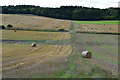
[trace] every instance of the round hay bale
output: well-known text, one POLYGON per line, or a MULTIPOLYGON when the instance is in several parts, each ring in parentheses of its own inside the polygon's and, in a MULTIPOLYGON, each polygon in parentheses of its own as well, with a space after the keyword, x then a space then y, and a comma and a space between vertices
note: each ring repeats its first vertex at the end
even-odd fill
POLYGON ((85 58, 91 58, 92 57, 92 53, 88 51, 83 51, 82 53, 82 57, 85 58))
POLYGON ((31 47, 36 47, 36 44, 34 43, 32 43, 31 47))

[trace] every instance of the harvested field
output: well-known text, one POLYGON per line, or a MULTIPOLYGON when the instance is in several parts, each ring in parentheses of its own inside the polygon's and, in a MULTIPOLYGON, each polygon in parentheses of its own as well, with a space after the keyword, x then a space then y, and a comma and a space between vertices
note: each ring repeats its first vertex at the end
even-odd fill
POLYGON ((2 64, 3 74, 3 78, 8 77, 26 77, 30 76, 29 77, 34 75, 43 74, 44 72, 44 75, 50 74, 49 75, 60 69, 64 67, 64 62, 58 61, 60 62, 54 61, 56 58, 60 59, 58 58, 62 59, 68 56, 71 52, 71 50, 72 50, 70 45, 63 46, 55 45, 46 45, 38 44, 36 48, 35 46, 34 48, 29 45, 31 44, 21 44, 15 43, 17 44, 9 43, 3 43, 2 46, 3 46, 2 50, 3 54, 2 57, 3 55, 3 61, 2 59, 3 65, 2 64), (53 68, 52 69, 52 70, 49 69, 53 68), (51 67, 53 66, 54 68, 51 67), (51 60, 53 61, 50 61, 51 60))
POLYGON ((71 37, 72 42, 72 46, 73 50, 69 58, 68 59, 68 64, 67 69, 63 71, 62 75, 58 77, 69 78, 77 78, 75 77, 84 78, 117 78, 118 76, 118 45, 118 35, 114 35, 98 34, 81 33, 75 33, 76 28, 76 24, 73 23, 72 27, 71 25, 71 33, 72 39, 71 37), (92 52, 92 57, 93 58, 89 59, 82 58, 82 57, 81 53, 85 50, 92 52))
POLYGON ((62 29, 69 30, 70 24, 71 21, 67 20, 62 20, 49 18, 36 16, 32 15, 25 15, 19 14, 21 15, 15 14, 2 14, 2 24, 6 26, 9 24, 11 24, 15 27, 18 28, 29 29, 33 29, 48 30, 55 30, 62 29))
POLYGON ((12 30, 2 30, 2 40, 0 41, 4 42, 2 44, 2 57, 3 67, 2 65, 3 73, 3 78, 27 78, 39 76, 43 75, 48 77, 54 74, 58 71, 66 67, 65 59, 69 56, 72 50, 72 48, 68 40, 71 39, 71 35, 67 32, 61 32, 63 33, 57 32, 49 32, 31 31, 19 31, 15 32, 12 30), (31 43, 33 43, 33 42, 37 43, 37 47, 31 47, 31 43))
POLYGON ((12 30, 3 30, 2 33, 2 39, 5 40, 64 40, 72 38, 70 37, 72 36, 68 33, 64 32, 60 33, 62 32, 47 32, 33 31, 19 31, 15 32, 12 30))
POLYGON ((93 75, 91 76, 92 78, 94 74, 94 77, 100 78, 101 76, 105 78, 106 76, 107 78, 107 73, 112 75, 114 76, 118 76, 118 44, 119 46, 118 41, 118 35, 112 35, 96 34, 91 34, 77 33, 79 34, 75 34, 76 38, 75 37, 76 41, 74 44, 75 52, 79 54, 77 55, 81 55, 82 51, 87 50, 91 52, 92 52, 92 58, 91 60, 87 60, 80 58, 82 59, 78 60, 79 63, 76 63, 80 66, 77 66, 77 72, 81 75, 82 75, 80 69, 81 71, 80 65, 83 66, 87 66, 82 69, 82 70, 86 70, 85 71, 89 76, 89 74, 93 75), (92 70, 93 69, 96 71, 94 72, 93 70, 94 73, 91 72, 92 70), (86 64, 81 65, 80 63, 84 63, 86 64), (103 74, 103 73, 105 72, 105 74, 104 75, 100 75, 103 74), (89 65, 89 69, 88 67, 89 65), (100 69, 97 69, 98 68, 100 69), (101 70, 102 69, 104 70, 101 70), (99 71, 100 70, 102 71, 99 71))
POLYGON ((103 32, 114 33, 118 33, 118 25, 114 24, 115 25, 107 24, 76 24, 76 32, 103 32))
POLYGON ((93 55, 99 58, 101 58, 111 63, 116 64, 117 64, 118 57, 117 59, 118 55, 118 49, 117 51, 118 45, 118 39, 117 41, 118 37, 119 36, 113 35, 103 35, 91 34, 87 35, 89 34, 81 34, 83 33, 77 35, 78 37, 77 41, 79 44, 77 45, 82 44, 79 46, 84 46, 85 51, 87 49, 89 49, 92 53, 93 51, 93 55))
POLYGON ((74 22, 70 23, 72 21, 61 20, 49 18, 27 15, 19 15, 3 14, 3 22, 5 26, 9 23, 15 25, 15 27, 25 28, 24 29, 23 31, 17 30, 15 33, 14 30, 2 30, 2 39, 0 40, 0 44, 2 44, 2 61, 3 67, 2 65, 3 73, 3 78, 117 78, 118 76, 118 44, 119 46, 118 39, 118 35, 114 34, 115 35, 107 34, 99 34, 91 33, 93 34, 85 33, 76 33, 79 32, 103 32, 118 33, 118 27, 116 23, 118 22, 114 21, 111 21, 114 23, 110 24, 107 20, 107 24, 102 24, 106 22, 104 21, 99 22, 101 23, 94 24, 91 21, 88 25, 86 22, 80 23, 79 24, 74 22), (93 54, 91 59, 82 58, 82 57, 81 53, 85 50, 89 51, 93 54), (62 28, 68 30, 70 31, 68 32, 56 32, 48 31, 51 30, 59 30, 57 29, 62 28), (40 30, 38 31, 28 31, 27 29, 44 29, 42 32, 40 30), (37 47, 31 47, 32 42, 33 43, 37 44, 37 47), (44 30, 48 30, 46 33, 44 30), (60 26, 58 27, 55 26, 60 26))

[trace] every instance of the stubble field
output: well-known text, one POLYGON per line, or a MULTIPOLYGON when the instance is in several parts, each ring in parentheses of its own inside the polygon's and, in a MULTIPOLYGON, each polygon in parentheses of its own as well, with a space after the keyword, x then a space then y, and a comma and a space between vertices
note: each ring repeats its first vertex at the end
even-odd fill
POLYGON ((7 24, 12 24, 15 28, 19 28, 22 29, 20 28, 25 29, 36 29, 40 30, 38 29, 43 30, 54 30, 63 29, 68 30, 70 25, 70 23, 71 21, 66 20, 52 19, 53 18, 40 17, 32 15, 25 15, 19 14, 21 15, 15 14, 0 14, 2 17, 2 24, 5 26, 9 25, 7 24))
POLYGON ((50 21, 56 21, 55 19, 51 19, 51 17, 49 20, 45 18, 42 22, 38 19, 42 17, 29 16, 29 17, 25 15, 26 16, 15 15, 15 16, 11 15, 3 15, 8 17, 7 18, 3 18, 3 22, 6 25, 11 22, 13 18, 13 22, 16 28, 17 27, 18 27, 17 23, 15 22, 17 18, 15 17, 19 16, 19 19, 24 22, 22 26, 19 26, 23 28, 24 24, 28 25, 24 28, 31 28, 33 29, 37 27, 33 26, 34 25, 39 25, 44 23, 44 27, 39 27, 39 29, 48 29, 46 30, 53 29, 59 29, 53 25, 62 26, 60 27, 70 31, 68 32, 54 32, 28 31, 24 31, 26 30, 14 32, 13 30, 2 30, 2 41, 1 39, 2 45, 2 61, 3 67, 2 65, 3 73, 3 78, 109 78, 118 77, 118 44, 119 46, 118 39, 118 35, 114 34, 115 35, 107 34, 99 34, 79 33, 75 33, 78 31, 88 31, 93 32, 91 31, 106 32, 113 32, 118 33, 117 30, 118 27, 115 23, 115 26, 110 24, 99 24, 85 24, 84 21, 82 25, 82 23, 75 23, 70 21, 58 20, 58 23, 54 22, 53 23, 55 24, 53 24, 49 23, 50 21), (90 59, 82 58, 81 54, 83 50, 87 50, 91 52, 92 52, 92 58, 90 59), (39 24, 37 23, 29 23, 29 18, 33 18, 39 22, 39 24), (31 47, 32 42, 33 43, 37 43, 37 47, 31 47), (48 21, 47 25, 44 21, 48 21), (66 24, 63 27, 62 23, 66 24), (93 30, 96 29, 97 27, 97 30, 93 30))
POLYGON ((117 24, 120 22, 116 21, 73 21, 74 24, 76 24, 76 32, 100 32, 104 33, 102 32, 109 33, 119 33, 118 28, 119 25, 117 24))

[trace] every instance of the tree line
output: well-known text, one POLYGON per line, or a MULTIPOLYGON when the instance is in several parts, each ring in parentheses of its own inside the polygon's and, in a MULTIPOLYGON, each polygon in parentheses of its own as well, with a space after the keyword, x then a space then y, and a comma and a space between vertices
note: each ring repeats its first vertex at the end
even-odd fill
POLYGON ((6 28, 4 25, 0 25, 0 29, 12 28, 14 26, 10 24, 8 24, 6 28))
POLYGON ((10 5, 8 6, 0 6, 1 9, 2 7, 2 12, 0 12, 0 13, 9 14, 33 14, 35 15, 48 17, 60 19, 75 20, 119 20, 120 18, 120 16, 118 15, 120 11, 119 12, 120 8, 114 8, 112 7, 104 9, 89 7, 77 6, 62 6, 58 8, 41 7, 40 6, 28 5, 20 5, 12 6, 14 5, 10 5))

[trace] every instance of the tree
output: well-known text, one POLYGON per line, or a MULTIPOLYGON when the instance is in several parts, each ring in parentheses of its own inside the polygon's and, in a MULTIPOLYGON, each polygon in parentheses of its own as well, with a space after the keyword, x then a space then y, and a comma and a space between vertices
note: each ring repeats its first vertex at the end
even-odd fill
POLYGON ((2 25, 2 29, 5 29, 5 27, 6 26, 2 25))
POLYGON ((58 31, 64 32, 68 30, 61 29, 58 29, 58 31))
POLYGON ((1 27, 0 25, 0 29, 5 29, 5 26, 3 24, 1 27))
POLYGON ((112 7, 104 9, 95 8, 91 7, 90 9, 90 7, 74 6, 61 6, 60 8, 56 8, 42 7, 31 5, 18 5, 14 6, 12 5, 10 6, 0 6, 1 9, 2 7, 2 11, 0 11, 0 13, 11 14, 32 14, 40 16, 50 17, 54 18, 63 19, 82 20, 101 20, 112 19, 110 20, 116 19, 116 20, 120 19, 120 16, 118 14, 120 13, 119 9, 120 11, 120 8, 116 8, 112 7))
POLYGON ((72 19, 77 20, 86 19, 86 10, 84 9, 75 9, 73 12, 72 19))
POLYGON ((8 28, 12 28, 14 26, 10 24, 7 25, 8 28))

